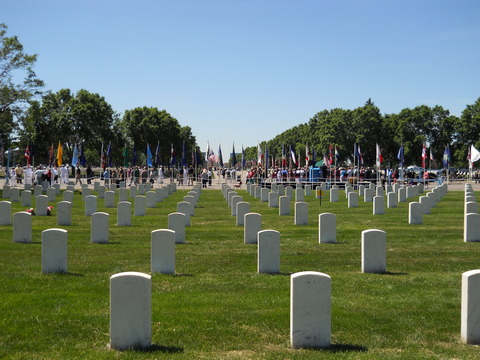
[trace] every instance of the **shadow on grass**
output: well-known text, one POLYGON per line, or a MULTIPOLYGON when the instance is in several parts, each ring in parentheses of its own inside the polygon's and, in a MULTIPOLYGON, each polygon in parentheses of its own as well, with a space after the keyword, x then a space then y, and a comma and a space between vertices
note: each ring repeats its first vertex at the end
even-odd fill
POLYGON ((408 273, 402 272, 394 272, 386 271, 386 272, 379 274, 382 275, 388 275, 392 276, 405 275, 409 275, 408 273))
POLYGON ((172 346, 165 346, 154 344, 151 345, 151 346, 143 350, 140 352, 153 353, 159 352, 164 353, 171 353, 169 354, 178 353, 183 353, 185 349, 181 348, 172 346))
POLYGON ((322 352, 336 353, 349 352, 367 352, 368 348, 363 346, 351 344, 332 344, 328 347, 310 347, 305 349, 307 349, 322 352))

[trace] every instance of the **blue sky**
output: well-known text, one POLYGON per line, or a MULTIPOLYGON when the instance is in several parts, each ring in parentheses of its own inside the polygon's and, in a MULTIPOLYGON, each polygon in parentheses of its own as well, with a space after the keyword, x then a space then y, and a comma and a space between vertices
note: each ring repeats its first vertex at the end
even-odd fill
POLYGON ((214 149, 221 143, 224 153, 235 143, 236 150, 267 140, 296 125, 307 122, 319 111, 336 108, 355 109, 370 97, 385 115, 424 104, 430 106, 440 105, 459 117, 467 104, 473 104, 480 95, 480 0, 291 0, 179 0, 175 1, 149 0, 1 0, 0 5, 0 21, 8 25, 8 35, 17 35, 26 52, 39 54, 34 70, 52 92, 66 87, 75 92, 82 89, 102 95, 117 112, 144 106, 165 109, 183 125, 189 125, 203 150, 208 140, 214 149))

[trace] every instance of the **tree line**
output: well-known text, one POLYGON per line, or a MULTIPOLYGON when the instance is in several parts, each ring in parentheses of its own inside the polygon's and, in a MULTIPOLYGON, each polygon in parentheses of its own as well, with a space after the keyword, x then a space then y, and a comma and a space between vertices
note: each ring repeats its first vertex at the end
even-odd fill
MULTIPOLYGON (((111 162, 115 165, 124 165, 124 150, 136 148, 138 165, 144 164, 148 145, 154 152, 158 148, 158 164, 171 165, 172 149, 177 160, 181 160, 182 153, 188 165, 195 163, 200 164, 204 158, 189 126, 183 126, 168 111, 145 106, 127 110, 122 114, 116 112, 103 96, 83 89, 75 93, 68 89, 62 89, 57 92, 45 91, 43 81, 38 79, 33 69, 37 56, 25 53, 22 45, 16 36, 7 36, 7 26, 0 23, 0 149, 19 147, 22 151, 28 147, 37 164, 50 162, 49 149, 62 143, 64 162, 72 158, 75 146, 81 148, 88 163, 95 165, 101 162, 100 148, 111 149, 111 162)), ((353 110, 337 108, 316 113, 308 122, 296 125, 273 138, 259 144, 262 149, 268 148, 268 154, 278 160, 282 158, 282 148, 292 148, 301 164, 305 163, 306 145, 319 161, 331 146, 337 149, 339 162, 353 161, 354 144, 360 145, 365 165, 375 165, 376 143, 381 147, 385 163, 393 167, 399 162, 396 158, 400 144, 404 147, 405 164, 420 164, 422 148, 425 143, 434 157, 436 167, 440 166, 444 149, 448 144, 452 158, 451 164, 460 167, 467 166, 468 146, 480 147, 480 97, 475 103, 466 106, 459 118, 440 106, 429 107, 425 105, 404 109, 397 114, 382 114, 372 100, 368 99, 364 105, 353 110)), ((245 158, 255 165, 257 157, 257 144, 245 149, 245 158)), ((237 154, 238 166, 242 156, 237 154)))

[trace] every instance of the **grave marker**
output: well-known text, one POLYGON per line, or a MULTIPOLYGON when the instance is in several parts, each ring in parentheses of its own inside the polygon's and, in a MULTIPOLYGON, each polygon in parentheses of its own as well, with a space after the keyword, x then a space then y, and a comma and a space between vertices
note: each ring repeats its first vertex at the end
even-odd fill
POLYGON ((42 273, 46 274, 49 273, 66 273, 68 264, 68 232, 63 229, 52 228, 42 231, 42 273))

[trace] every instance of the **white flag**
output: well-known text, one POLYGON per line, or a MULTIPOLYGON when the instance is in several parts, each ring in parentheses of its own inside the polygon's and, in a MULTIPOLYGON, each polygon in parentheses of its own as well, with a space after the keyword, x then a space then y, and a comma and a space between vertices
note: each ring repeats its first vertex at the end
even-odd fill
POLYGON ((472 163, 480 159, 480 153, 472 144, 471 146, 470 159, 471 163, 472 163))

